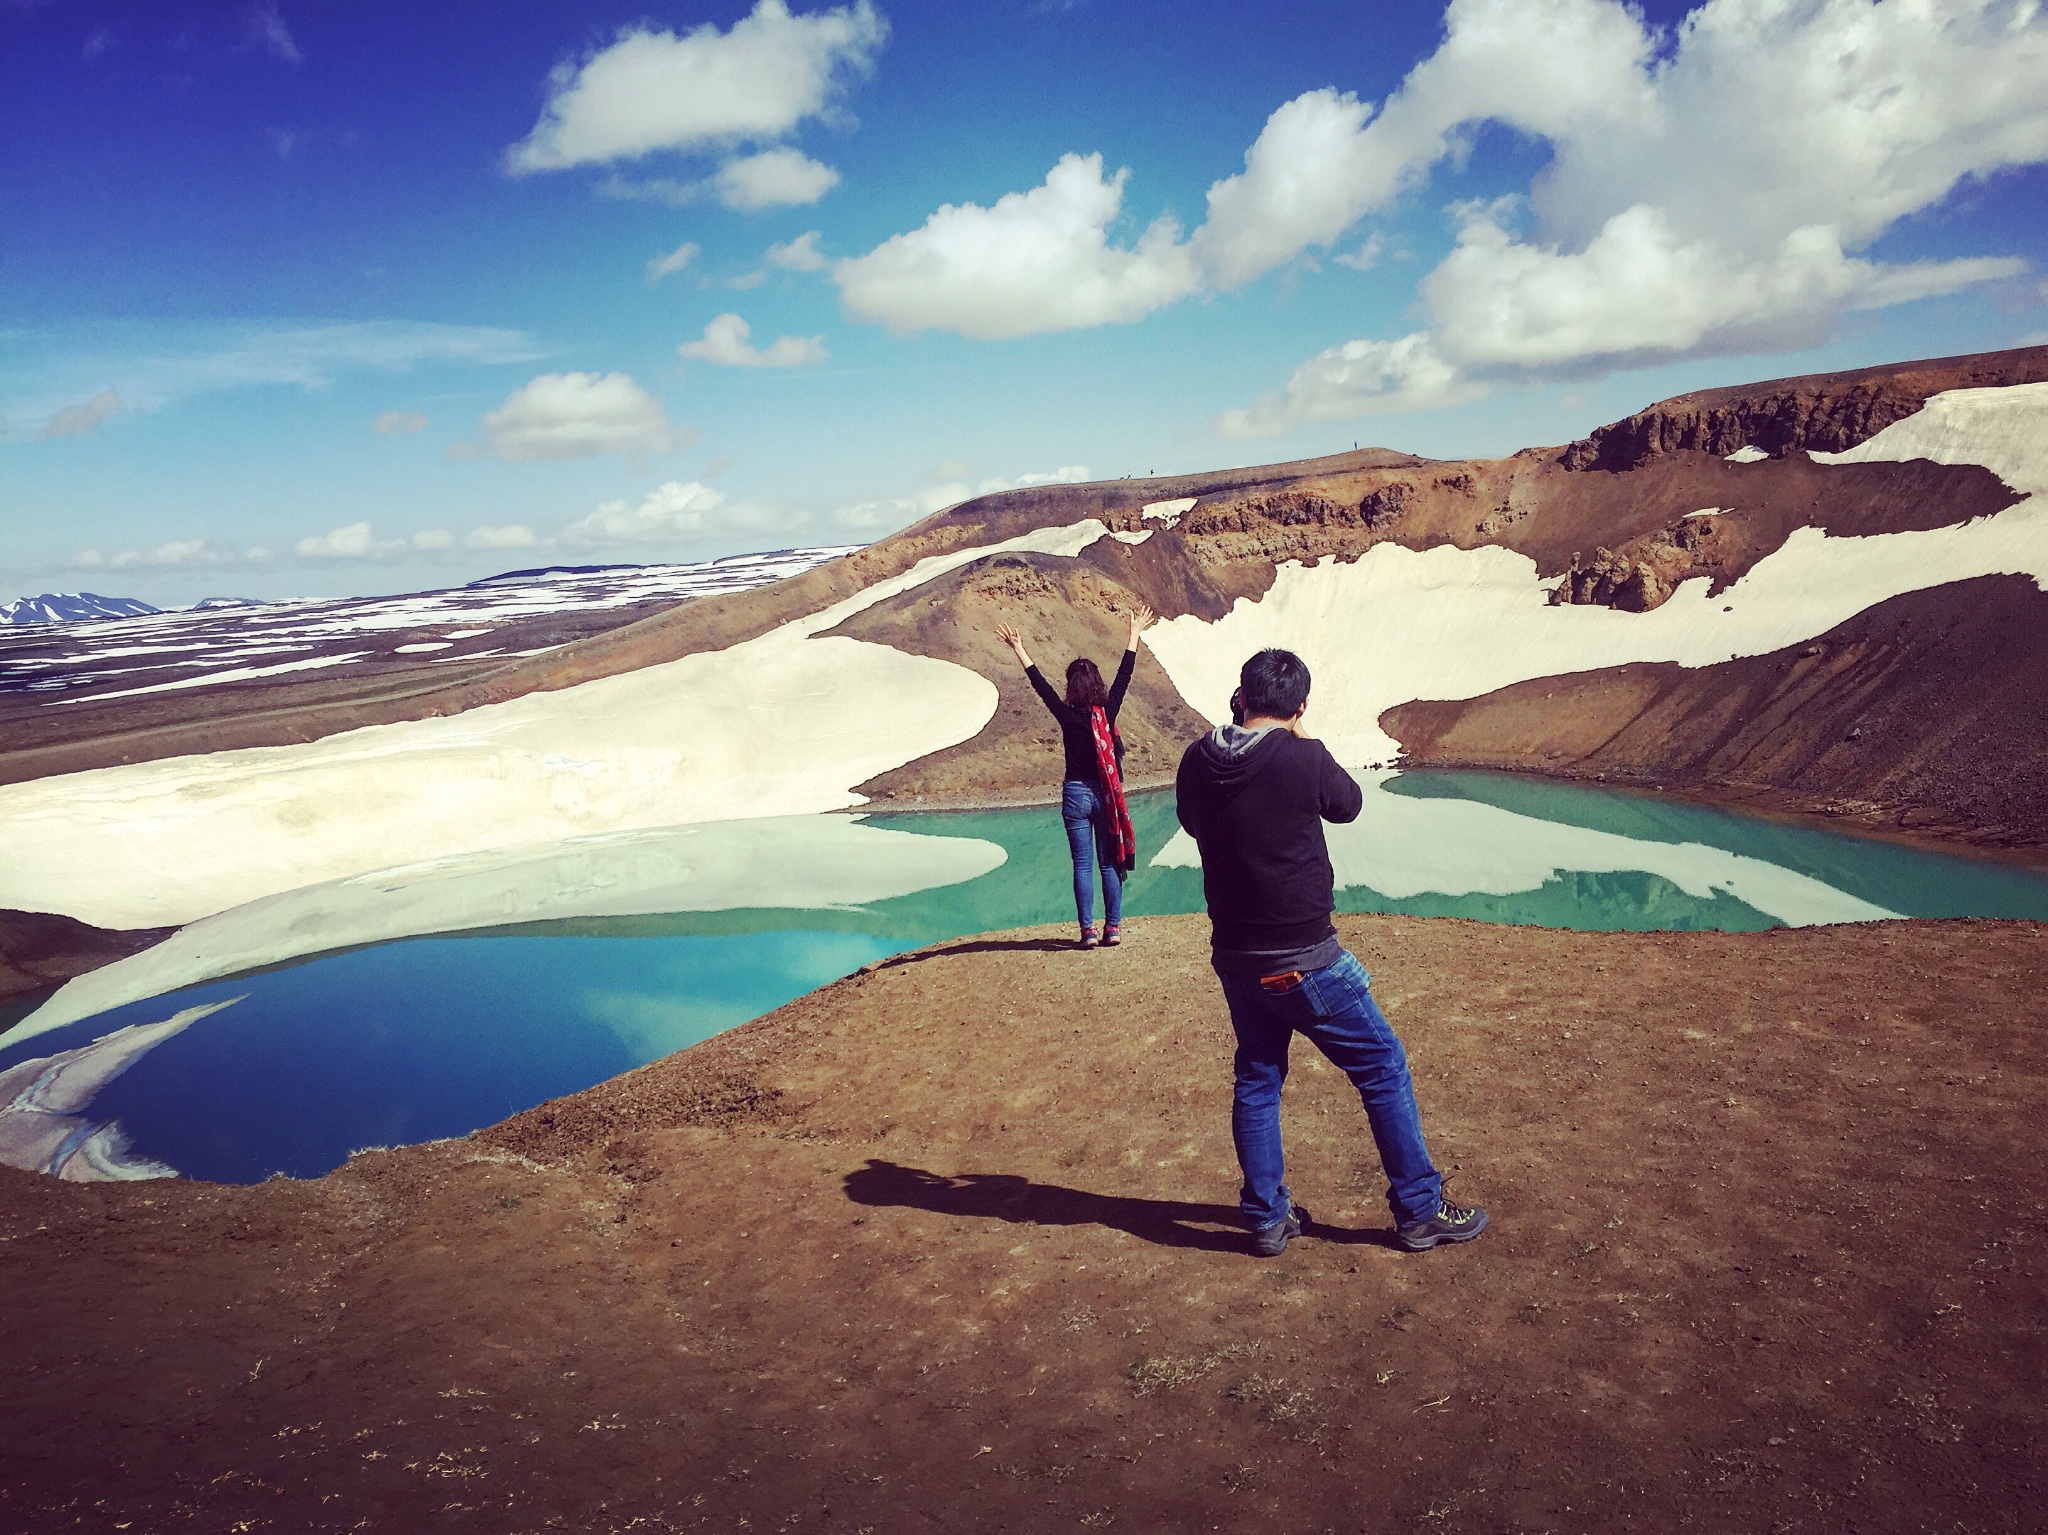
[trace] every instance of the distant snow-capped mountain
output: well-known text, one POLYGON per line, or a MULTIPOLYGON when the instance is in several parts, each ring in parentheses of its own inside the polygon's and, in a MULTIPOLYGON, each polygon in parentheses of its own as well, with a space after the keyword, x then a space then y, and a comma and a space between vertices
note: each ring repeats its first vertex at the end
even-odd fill
POLYGON ((15 625, 64 623, 150 615, 162 610, 138 599, 103 596, 88 592, 74 593, 46 593, 39 596, 24 597, 0 607, 0 625, 15 625))

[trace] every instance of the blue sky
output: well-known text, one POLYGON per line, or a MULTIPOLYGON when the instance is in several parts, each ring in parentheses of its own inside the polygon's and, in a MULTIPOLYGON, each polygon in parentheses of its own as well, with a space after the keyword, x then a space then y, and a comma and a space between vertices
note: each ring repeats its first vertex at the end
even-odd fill
POLYGON ((1560 441, 1684 388, 2048 339, 2048 17, 2019 0, 1744 0, 1625 8, 1608 0, 1459 0, 1453 4, 885 4, 151 3, 15 0, 0 7, 0 594, 83 587, 175 605, 212 594, 308 595, 438 586, 529 563, 671 560, 795 544, 867 541, 965 494, 1040 477, 1105 477, 1272 461, 1375 442, 1450 457, 1560 441))

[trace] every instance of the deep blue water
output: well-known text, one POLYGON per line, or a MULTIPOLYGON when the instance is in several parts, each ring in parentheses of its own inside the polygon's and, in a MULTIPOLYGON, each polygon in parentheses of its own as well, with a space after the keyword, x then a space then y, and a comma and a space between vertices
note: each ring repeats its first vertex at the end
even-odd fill
MULTIPOLYGON (((321 1174, 360 1148, 454 1136, 599 1081, 741 1023, 879 957, 954 936, 1073 918, 1065 839, 1053 809, 874 817, 896 831, 994 841, 1008 854, 1003 867, 974 880, 846 910, 743 910, 578 920, 405 940, 325 955, 128 1004, 0 1050, 0 1070, 204 1003, 239 999, 137 1058, 85 1111, 94 1122, 118 1120, 135 1151, 194 1177, 237 1182, 321 1174)), ((1455 802, 1422 809, 1495 844, 1505 868, 1517 828, 1532 839, 1597 834, 1583 844, 1607 860, 1668 867, 1700 887, 1692 892, 1653 868, 1555 869, 1519 890, 1413 890, 1391 896, 1359 883, 1340 890, 1341 907, 1585 928, 1753 929, 1772 925, 1803 901, 1847 899, 1904 915, 2048 916, 2048 877, 2012 867, 1756 820, 1688 804, 1502 775, 1427 772, 1394 779, 1387 791, 1403 799, 1455 802), (1798 876, 1776 915, 1684 871, 1732 854, 1753 874, 1798 876)), ((1202 910, 1199 869, 1153 864, 1176 829, 1170 797, 1153 794, 1132 804, 1142 854, 1125 902, 1132 915, 1202 910)), ((0 1026, 12 1025, 33 1003, 0 1010, 0 1026)))

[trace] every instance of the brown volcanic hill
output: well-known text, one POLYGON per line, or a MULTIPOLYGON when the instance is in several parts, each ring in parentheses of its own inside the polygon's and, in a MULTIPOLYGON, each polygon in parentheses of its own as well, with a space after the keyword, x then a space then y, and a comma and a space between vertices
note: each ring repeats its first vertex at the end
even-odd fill
POLYGON ((1667 1531, 2033 1531, 2048 1463, 2048 1226, 2038 1172, 2048 1154, 2048 929, 2033 923, 1899 923, 1750 934, 1585 934, 1403 918, 1339 918, 1411 1052, 1433 1150, 1495 1225, 1475 1244, 1413 1257, 1389 1248, 1382 1182, 1353 1092, 1304 1048, 1286 1106, 1294 1189, 1316 1220, 1276 1261, 1245 1254, 1229 1135, 1229 1039, 1199 917, 1135 921, 1123 950, 1077 953, 1038 931, 968 940, 886 962, 741 1029, 467 1139, 368 1154, 315 1182, 70 1184, 0 1168, 0 1528, 23 1535, 90 1530, 813 1531, 1667 1531))
POLYGON ((1942 836, 1992 850, 2042 854, 2048 843, 2048 596, 2027 576, 1994 576, 1910 593, 1870 608, 1812 642, 1703 668, 1640 664, 1532 680, 1471 700, 1415 702, 1386 712, 1382 726, 1402 744, 1408 765, 1526 769, 1676 790, 1767 808, 1818 811, 1857 829, 1892 829, 1942 836))

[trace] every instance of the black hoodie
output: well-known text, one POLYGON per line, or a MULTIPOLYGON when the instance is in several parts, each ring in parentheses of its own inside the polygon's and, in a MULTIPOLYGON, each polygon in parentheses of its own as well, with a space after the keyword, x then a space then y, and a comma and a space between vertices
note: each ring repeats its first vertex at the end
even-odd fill
POLYGON ((1178 817, 1200 848, 1213 945, 1219 959, 1294 954, 1334 940, 1334 877, 1321 822, 1349 823, 1361 813, 1363 791, 1319 741, 1304 740, 1279 727, 1255 733, 1227 724, 1192 744, 1182 757, 1176 783, 1178 817))

